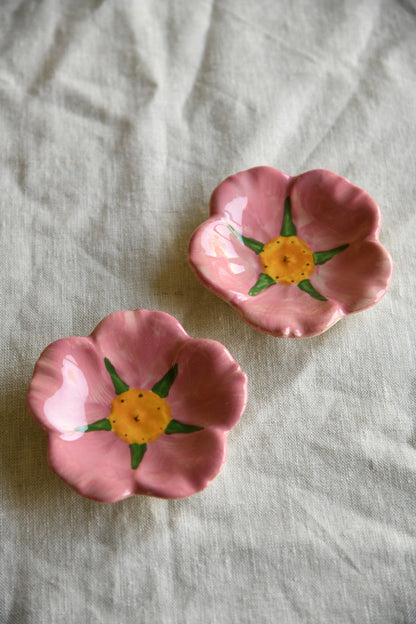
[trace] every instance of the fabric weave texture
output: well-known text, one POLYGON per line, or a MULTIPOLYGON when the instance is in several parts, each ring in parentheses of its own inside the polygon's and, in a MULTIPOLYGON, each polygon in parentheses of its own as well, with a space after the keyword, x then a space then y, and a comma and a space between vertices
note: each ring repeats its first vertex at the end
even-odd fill
POLYGON ((416 545, 415 323, 415 188, 416 6, 414 0, 258 0, 81 0, 5 0, 0 7, 0 238, 2 317, 0 328, 1 390, 0 622, 10 624, 137 624, 415 624, 416 545), (46 464, 46 437, 27 411, 25 396, 35 362, 48 343, 67 336, 86 336, 111 311, 140 309, 161 310, 175 316, 191 336, 223 342, 249 378, 249 400, 244 416, 228 437, 227 466, 208 489, 187 499, 168 501, 137 496, 116 504, 100 504, 80 497, 57 478, 46 464), (330 169, 366 190, 379 203, 383 218, 380 240, 393 257, 394 273, 388 293, 375 307, 345 318, 320 336, 296 340, 274 338, 246 326, 228 305, 200 285, 187 264, 186 248, 193 230, 208 217, 210 193, 229 174, 264 164, 294 175, 317 168, 330 169))

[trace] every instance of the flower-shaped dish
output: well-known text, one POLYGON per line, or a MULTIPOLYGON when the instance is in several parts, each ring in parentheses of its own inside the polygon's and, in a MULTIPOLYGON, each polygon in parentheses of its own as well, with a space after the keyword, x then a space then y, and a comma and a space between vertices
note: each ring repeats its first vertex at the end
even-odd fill
POLYGON ((392 264, 389 254, 378 241, 381 219, 379 207, 370 195, 344 178, 327 170, 315 170, 293 177, 271 167, 257 167, 236 174, 223 181, 213 192, 210 205, 211 217, 194 231, 189 244, 189 264, 201 283, 233 306, 245 322, 257 329, 282 337, 305 337, 320 334, 345 315, 367 308, 380 300, 387 290, 392 275, 392 264))
POLYGON ((28 392, 28 405, 35 418, 48 434, 48 459, 51 467, 65 482, 83 496, 102 502, 114 502, 138 493, 165 498, 185 497, 204 489, 221 469, 225 463, 227 434, 240 418, 246 403, 246 377, 225 347, 216 341, 190 338, 176 319, 163 312, 136 310, 116 312, 103 319, 90 336, 61 339, 48 346, 37 361, 28 392))

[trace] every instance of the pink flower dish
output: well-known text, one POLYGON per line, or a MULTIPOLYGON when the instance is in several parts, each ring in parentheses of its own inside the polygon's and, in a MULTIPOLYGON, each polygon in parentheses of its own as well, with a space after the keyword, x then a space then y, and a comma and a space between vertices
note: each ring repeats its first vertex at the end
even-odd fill
POLYGON ((181 498, 199 492, 220 472, 225 462, 228 432, 239 420, 245 408, 247 397, 247 379, 224 345, 212 340, 191 338, 176 319, 164 312, 140 310, 115 312, 103 319, 89 337, 75 337, 58 340, 46 348, 36 364, 28 393, 28 406, 34 417, 49 435, 48 460, 53 470, 70 486, 83 496, 102 502, 116 502, 137 493, 164 498, 181 498))
POLYGON ((392 264, 389 254, 378 241, 381 219, 379 207, 370 195, 344 178, 327 170, 314 170, 292 177, 273 168, 261 166, 238 173, 225 179, 213 192, 210 205, 211 217, 194 232, 189 245, 189 262, 196 276, 204 286, 232 305, 245 322, 255 328, 279 337, 307 337, 320 334, 346 315, 369 307, 378 302, 385 293, 391 280, 392 264))

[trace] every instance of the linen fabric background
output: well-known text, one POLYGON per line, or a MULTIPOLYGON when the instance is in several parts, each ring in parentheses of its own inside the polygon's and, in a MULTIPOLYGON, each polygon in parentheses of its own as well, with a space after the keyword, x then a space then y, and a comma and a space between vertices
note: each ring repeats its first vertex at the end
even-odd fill
POLYGON ((416 620, 416 502, 415 360, 415 183, 416 7, 414 0, 201 0, 5 1, 0 7, 1 344, 1 540, 0 621, 5 624, 78 623, 247 624, 414 624, 416 620), (46 436, 32 419, 24 403, 35 360, 49 343, 64 336, 88 335, 102 318, 115 310, 140 308, 164 310, 177 318, 190 335, 222 341, 249 376, 249 401, 243 418, 230 434, 227 466, 207 490, 188 499, 171 501, 137 497, 113 505, 90 502, 69 489, 46 465, 46 436), (313 168, 329 168, 367 190, 380 204, 383 216, 381 240, 394 259, 394 275, 388 294, 375 307, 344 319, 321 336, 308 339, 277 339, 247 327, 229 306, 199 285, 187 264, 187 242, 194 228, 207 218, 210 193, 227 175, 264 163, 294 175, 313 168))

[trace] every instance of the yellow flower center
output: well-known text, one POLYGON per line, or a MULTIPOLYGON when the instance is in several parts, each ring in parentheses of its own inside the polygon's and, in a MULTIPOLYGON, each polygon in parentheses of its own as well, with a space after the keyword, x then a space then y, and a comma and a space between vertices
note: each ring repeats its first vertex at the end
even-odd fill
POLYGON ((309 277, 314 272, 315 264, 313 258, 313 253, 307 244, 302 240, 295 236, 280 236, 271 240, 264 245, 263 251, 259 254, 264 273, 272 278, 279 283, 289 285, 296 284, 309 277))
POLYGON ((111 423, 112 429, 117 436, 130 444, 143 444, 153 442, 163 434, 167 426, 171 420, 171 408, 167 401, 151 391, 136 389, 129 389, 116 397, 113 401, 109 419, 111 423))

